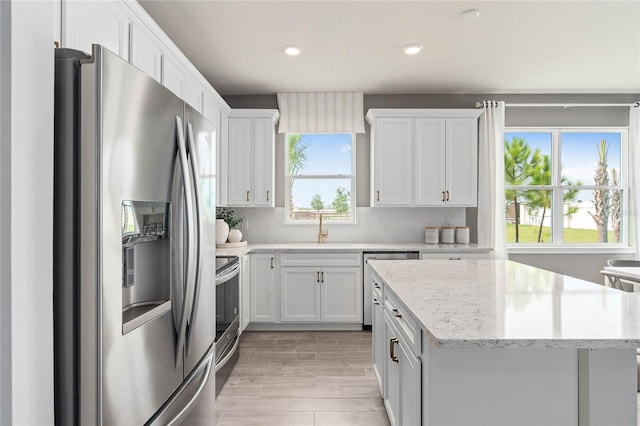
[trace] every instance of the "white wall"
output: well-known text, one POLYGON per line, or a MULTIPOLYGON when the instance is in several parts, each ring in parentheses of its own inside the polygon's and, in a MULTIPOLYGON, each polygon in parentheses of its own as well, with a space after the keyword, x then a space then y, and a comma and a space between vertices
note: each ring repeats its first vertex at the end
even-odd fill
POLYGON ((1 92, 0 147, 1 158, 0 165, 0 229, 2 236, 0 246, 0 275, 2 279, 0 341, 1 409, 0 424, 28 425, 53 424, 53 357, 52 290, 53 154, 54 2, 44 1, 25 2, 12 0, 0 2, 1 20, 0 41, 1 47, 0 88, 1 92))

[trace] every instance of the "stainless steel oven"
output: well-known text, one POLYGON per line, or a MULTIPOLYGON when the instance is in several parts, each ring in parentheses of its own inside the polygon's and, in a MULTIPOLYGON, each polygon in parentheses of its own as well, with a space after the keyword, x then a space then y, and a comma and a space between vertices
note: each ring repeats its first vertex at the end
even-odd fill
POLYGON ((239 356, 239 277, 240 265, 238 256, 216 256, 216 326, 215 349, 216 397, 220 392, 239 356))

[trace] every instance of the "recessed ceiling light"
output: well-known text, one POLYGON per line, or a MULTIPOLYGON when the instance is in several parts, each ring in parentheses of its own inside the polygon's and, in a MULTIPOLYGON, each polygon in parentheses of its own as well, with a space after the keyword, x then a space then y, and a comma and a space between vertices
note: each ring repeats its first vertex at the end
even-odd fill
POLYGON ((413 55, 417 54, 421 52, 423 48, 423 46, 418 44, 411 44, 404 46, 402 49, 406 55, 413 55))
POLYGON ((464 21, 472 21, 477 19, 480 15, 480 11, 477 9, 469 9, 463 11, 459 14, 459 18, 464 21))
POLYGON ((286 46, 284 46, 283 49, 284 53, 290 56, 295 56, 299 55, 302 51, 302 49, 296 46, 290 45, 286 46))

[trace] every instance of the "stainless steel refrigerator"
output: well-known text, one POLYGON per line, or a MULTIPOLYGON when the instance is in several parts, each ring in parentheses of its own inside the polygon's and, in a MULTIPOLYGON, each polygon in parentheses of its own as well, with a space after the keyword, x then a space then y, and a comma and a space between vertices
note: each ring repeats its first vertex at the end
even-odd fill
POLYGON ((215 332, 215 126, 160 84, 103 47, 94 44, 91 56, 71 49, 56 49, 54 217, 54 310, 55 416, 57 425, 120 425, 213 423, 214 394, 213 351, 215 332))

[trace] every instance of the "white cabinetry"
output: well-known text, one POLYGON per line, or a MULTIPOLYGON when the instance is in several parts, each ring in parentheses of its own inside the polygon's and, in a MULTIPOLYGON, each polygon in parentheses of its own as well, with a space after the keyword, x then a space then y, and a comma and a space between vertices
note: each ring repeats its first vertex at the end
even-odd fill
POLYGON ((233 110, 229 112, 228 127, 228 206, 274 206, 274 182, 275 128, 279 115, 277 110, 233 110))
POLYGON ((242 333, 247 327, 251 319, 251 293, 250 289, 251 285, 251 262, 249 254, 244 256, 240 257, 240 300, 239 305, 240 311, 239 315, 240 319, 240 333, 242 333))
POLYGON ((277 259, 275 254, 251 254, 250 289, 251 312, 250 319, 251 322, 275 322, 279 321, 278 310, 278 301, 277 296, 279 293, 276 271, 276 267, 277 259))
POLYGON ((416 177, 415 204, 423 206, 435 206, 445 204, 451 206, 477 206, 477 118, 450 118, 446 119, 426 118, 415 120, 416 160, 416 177))
POLYGON ((73 48, 91 53, 91 44, 100 44, 134 65, 161 83, 199 112, 204 114, 212 123, 217 124, 209 112, 204 111, 204 106, 208 106, 210 112, 212 104, 218 104, 218 110, 230 108, 190 62, 137 2, 122 0, 108 0, 87 1, 61 0, 61 20, 60 33, 61 47, 73 48))
POLYGON ((162 82, 162 51, 157 42, 153 41, 147 33, 143 31, 141 27, 137 25, 132 25, 131 32, 131 64, 143 71, 148 75, 153 77, 158 82, 162 82))
POLYGON ((117 2, 100 0, 96 1, 72 1, 62 0, 62 6, 61 47, 73 48, 91 54, 91 44, 100 44, 126 60, 129 60, 129 27, 130 21, 125 12, 117 2))
MULTIPOLYGON (((384 364, 386 360, 385 339, 384 333, 372 332, 372 351, 373 369, 381 394, 384 398, 383 378, 384 372, 384 364)), ((384 313, 382 301, 382 291, 381 286, 378 281, 374 278, 371 283, 364 283, 372 286, 372 329, 375 331, 384 330, 385 326, 384 313)))
POLYGON ((372 157, 372 175, 374 191, 371 198, 376 206, 388 206, 411 205, 413 196, 413 173, 411 165, 413 158, 413 145, 411 128, 412 120, 405 118, 382 118, 376 121, 374 131, 372 135, 373 141, 371 145, 372 157))
POLYGON ((390 422, 393 426, 421 424, 422 398, 421 382, 422 378, 421 342, 422 334, 417 322, 380 283, 375 274, 372 274, 373 300, 373 367, 390 422))
POLYGON ((477 119, 482 112, 478 110, 444 109, 371 109, 367 114, 367 119, 372 126, 371 171, 372 185, 371 206, 477 206, 477 119))
POLYGON ((315 322, 362 323, 362 286, 361 255, 355 254, 333 255, 335 254, 315 255, 284 254, 281 259, 281 321, 286 322, 315 322))

